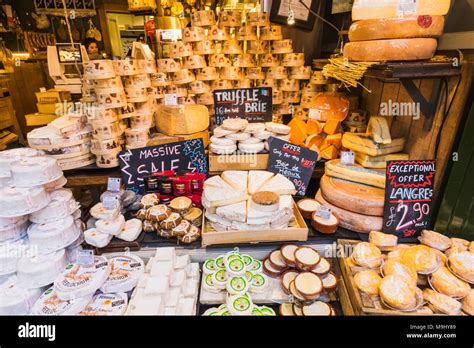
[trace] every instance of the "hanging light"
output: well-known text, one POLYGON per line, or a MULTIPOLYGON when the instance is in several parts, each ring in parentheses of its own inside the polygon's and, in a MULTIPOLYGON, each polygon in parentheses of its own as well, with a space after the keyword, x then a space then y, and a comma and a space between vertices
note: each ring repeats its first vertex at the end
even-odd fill
POLYGON ((289 8, 287 22, 288 25, 294 25, 295 23, 295 17, 294 12, 291 6, 291 1, 289 1, 289 8))

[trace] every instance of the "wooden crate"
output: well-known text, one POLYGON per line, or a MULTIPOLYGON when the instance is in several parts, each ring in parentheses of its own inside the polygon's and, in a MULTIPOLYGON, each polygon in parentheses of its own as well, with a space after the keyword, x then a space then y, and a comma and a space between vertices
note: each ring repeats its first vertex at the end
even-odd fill
POLYGON ((228 170, 266 170, 268 165, 269 155, 268 153, 246 154, 218 155, 211 152, 209 154, 209 170, 212 172, 220 172, 228 170))
POLYGON ((295 220, 289 228, 283 229, 275 229, 248 231, 237 230, 227 231, 217 231, 213 229, 203 213, 202 236, 202 246, 205 247, 210 245, 223 244, 233 244, 246 243, 257 244, 261 242, 299 241, 307 241, 308 237, 308 228, 295 203, 294 210, 295 220))
MULTIPOLYGON (((427 315, 414 312, 403 312, 384 308, 381 303, 379 297, 371 297, 359 291, 356 286, 354 279, 355 271, 363 270, 363 268, 355 266, 350 260, 351 251, 356 244, 360 243, 360 241, 352 240, 338 240, 338 247, 339 263, 342 275, 343 289, 347 291, 348 297, 341 296, 341 305, 343 306, 344 312, 349 312, 344 315, 351 315, 362 316, 370 315, 379 316, 414 316, 427 315)), ((422 279, 421 282, 423 283, 426 281, 422 279)), ((343 291, 341 295, 345 295, 343 291)))

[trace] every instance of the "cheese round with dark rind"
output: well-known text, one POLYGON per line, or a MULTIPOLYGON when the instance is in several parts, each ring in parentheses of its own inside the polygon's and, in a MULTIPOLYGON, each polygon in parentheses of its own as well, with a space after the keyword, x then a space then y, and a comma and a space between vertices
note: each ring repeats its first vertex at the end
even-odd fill
POLYGON ((383 189, 340 179, 331 177, 324 175, 321 180, 320 186, 323 197, 329 202, 339 207, 359 214, 375 216, 383 216, 384 214, 385 193, 383 189))

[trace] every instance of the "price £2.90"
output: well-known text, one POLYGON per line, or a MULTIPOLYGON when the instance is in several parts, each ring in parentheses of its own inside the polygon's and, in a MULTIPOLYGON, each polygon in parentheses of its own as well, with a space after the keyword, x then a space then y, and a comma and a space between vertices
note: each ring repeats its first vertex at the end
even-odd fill
POLYGON ((430 205, 427 203, 420 203, 418 202, 412 205, 407 205, 406 203, 400 202, 397 208, 397 213, 402 212, 402 217, 399 222, 396 229, 401 230, 409 227, 424 219, 424 218, 430 214, 430 205), (410 221, 407 217, 409 216, 410 208, 419 215, 410 221))

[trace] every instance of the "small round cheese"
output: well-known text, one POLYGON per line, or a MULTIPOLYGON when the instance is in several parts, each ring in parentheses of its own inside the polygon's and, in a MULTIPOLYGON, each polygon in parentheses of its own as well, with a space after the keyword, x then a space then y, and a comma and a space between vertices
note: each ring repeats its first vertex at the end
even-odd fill
POLYGON ((211 144, 213 144, 221 146, 230 146, 235 145, 236 141, 237 140, 230 139, 226 137, 220 137, 212 136, 210 139, 211 144))
POLYGON ((246 153, 256 153, 260 152, 264 150, 264 143, 250 144, 239 143, 239 145, 238 147, 241 152, 246 153))
POLYGON ((290 127, 282 124, 271 122, 267 122, 265 125, 265 126, 267 130, 276 134, 283 135, 287 135, 290 133, 291 129, 290 127))
POLYGON ((222 124, 222 128, 233 131, 242 131, 246 129, 248 125, 249 124, 247 120, 243 119, 226 119, 222 124))
POLYGON ((210 150, 214 153, 220 155, 232 154, 237 150, 237 146, 235 145, 227 146, 223 146, 212 144, 210 144, 210 150))

